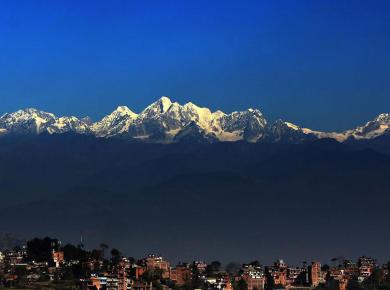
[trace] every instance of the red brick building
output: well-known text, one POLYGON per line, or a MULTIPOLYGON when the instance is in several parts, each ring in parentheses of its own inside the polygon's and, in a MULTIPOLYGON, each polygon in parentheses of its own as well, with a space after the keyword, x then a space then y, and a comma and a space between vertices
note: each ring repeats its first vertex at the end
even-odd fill
POLYGON ((191 280, 191 271, 190 267, 186 264, 181 264, 183 265, 177 265, 175 268, 171 269, 170 278, 173 281, 179 286, 183 286, 184 285, 189 281, 191 280))
POLYGON ((144 259, 145 264, 146 266, 146 270, 162 269, 162 278, 166 279, 170 278, 170 263, 162 258, 161 256, 151 255, 148 256, 148 257, 144 259))
POLYGON ((315 287, 322 283, 322 278, 321 263, 317 262, 312 262, 309 273, 310 281, 311 286, 315 287))

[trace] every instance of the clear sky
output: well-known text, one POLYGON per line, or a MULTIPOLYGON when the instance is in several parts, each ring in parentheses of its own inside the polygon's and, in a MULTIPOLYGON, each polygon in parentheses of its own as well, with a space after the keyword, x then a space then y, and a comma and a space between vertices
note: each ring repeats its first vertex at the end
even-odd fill
POLYGON ((57 0, 0 0, 0 113, 7 112, 26 107, 37 107, 60 115, 71 114, 78 116, 89 115, 96 120, 120 105, 127 105, 136 112, 164 94, 181 103, 189 101, 215 109, 227 111, 256 107, 262 110, 268 119, 282 118, 313 129, 332 130, 346 129, 364 122, 382 112, 390 112, 390 1, 328 0, 245 1, 215 0, 202 1, 102 0, 85 1, 57 0))

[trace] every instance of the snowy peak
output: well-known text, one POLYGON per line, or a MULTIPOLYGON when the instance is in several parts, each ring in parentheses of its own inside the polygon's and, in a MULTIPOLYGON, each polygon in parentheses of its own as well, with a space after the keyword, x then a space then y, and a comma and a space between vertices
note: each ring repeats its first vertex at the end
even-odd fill
POLYGON ((105 119, 109 119, 126 118, 128 117, 132 119, 135 119, 138 115, 132 111, 126 106, 118 106, 112 113, 103 118, 103 120, 105 119))
POLYGON ((208 132, 202 128, 194 121, 192 121, 179 132, 175 135, 174 140, 175 142, 188 143, 214 143, 219 141, 215 134, 208 132))
POLYGON ((0 128, 5 129, 8 133, 23 134, 40 134, 46 131, 46 128, 56 122, 56 118, 54 114, 48 113, 32 108, 25 109, 19 110, 13 113, 5 114, 0 118, 0 128))
POLYGON ((158 105, 160 109, 160 112, 163 113, 165 112, 171 107, 172 103, 169 97, 164 96, 162 97, 156 102, 158 105))
POLYGON ((48 133, 52 134, 57 133, 57 134, 62 133, 71 132, 79 134, 92 134, 92 132, 89 125, 85 122, 73 116, 69 117, 61 117, 56 119, 56 122, 47 128, 48 133))
POLYGON ((316 131, 305 128, 302 129, 304 133, 315 136, 319 139, 325 138, 329 138, 334 139, 340 142, 344 142, 348 140, 355 140, 372 139, 384 135, 390 134, 390 113, 382 113, 372 120, 368 122, 364 125, 348 130, 341 132, 324 132, 316 131))
POLYGON ((173 104, 169 98, 165 96, 163 96, 158 100, 147 107, 141 114, 146 116, 157 115, 163 114, 167 112, 173 104))
POLYGON ((40 111, 34 108, 25 108, 27 109, 22 109, 10 114, 5 114, 2 118, 6 116, 8 117, 6 118, 12 119, 16 121, 19 121, 31 119, 38 120, 36 119, 41 119, 46 121, 53 120, 56 118, 54 114, 49 113, 42 111, 40 111))
POLYGON ((199 125, 199 127, 204 128, 202 129, 213 131, 213 126, 215 122, 213 122, 219 118, 219 116, 212 113, 210 109, 206 108, 202 108, 190 102, 186 103, 183 107, 183 111, 186 115, 187 119, 187 121, 192 121, 199 125))
POLYGON ((124 132, 129 126, 137 117, 138 115, 132 111, 126 106, 120 106, 110 114, 106 116, 100 121, 92 124, 91 129, 98 137, 108 137, 116 135, 124 132))
MULTIPOLYGON (((115 111, 102 119, 103 120, 92 125, 92 129, 96 136, 101 137, 106 137, 125 136, 143 141, 169 143, 179 139, 174 137, 183 131, 190 132, 194 136, 195 127, 201 129, 202 135, 209 136, 215 136, 220 141, 235 141, 243 139, 254 142, 260 139, 264 133, 266 121, 262 114, 259 110, 251 109, 241 112, 234 112, 230 114, 226 114, 220 111, 213 112, 208 108, 199 107, 191 102, 181 105, 176 102, 172 102, 170 98, 164 96, 155 102, 148 106, 138 115, 132 112, 125 107, 120 107, 115 111)), ((178 137, 184 136, 184 133, 178 137)), ((213 138, 205 138, 210 140, 213 138)))
POLYGON ((371 139, 385 134, 389 134, 390 132, 390 114, 388 113, 384 113, 379 115, 373 120, 368 122, 364 125, 356 128, 356 129, 346 131, 342 134, 344 134, 347 140, 349 138, 360 139, 371 139))
POLYGON ((277 142, 287 143, 291 143, 296 144, 311 140, 317 139, 317 137, 310 132, 292 123, 288 122, 279 119, 268 127, 264 140, 268 142, 279 143, 277 142))
POLYGON ((390 113, 383 113, 379 115, 375 118, 375 120, 374 121, 379 123, 381 125, 390 125, 390 113))
MULTIPOLYGON (((221 128, 224 134, 228 133, 233 134, 229 137, 235 136, 232 141, 236 141, 242 139, 251 142, 256 142, 261 139, 264 135, 266 129, 267 121, 259 110, 249 109, 247 111, 235 112, 227 115, 225 114, 221 116, 220 121, 221 128)), ((230 141, 228 140, 222 140, 225 141, 230 141)))
POLYGON ((93 122, 94 123, 91 117, 87 116, 83 118, 80 120, 89 126, 92 126, 93 122))
POLYGON ((135 117, 138 115, 136 114, 130 110, 127 106, 118 106, 117 108, 112 114, 123 116, 128 116, 135 117))
POLYGON ((27 109, 19 110, 17 112, 3 115, 0 119, 0 129, 4 132, 15 134, 25 134, 60 133, 71 132, 83 134, 91 133, 88 125, 75 117, 62 117, 58 118, 53 114, 42 111, 32 108, 27 109))

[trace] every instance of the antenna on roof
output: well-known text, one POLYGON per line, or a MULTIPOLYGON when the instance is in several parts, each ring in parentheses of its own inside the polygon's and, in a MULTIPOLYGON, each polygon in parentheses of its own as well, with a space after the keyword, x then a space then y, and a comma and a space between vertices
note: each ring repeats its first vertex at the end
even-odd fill
POLYGON ((83 237, 83 235, 81 231, 80 240, 79 248, 84 248, 83 237))

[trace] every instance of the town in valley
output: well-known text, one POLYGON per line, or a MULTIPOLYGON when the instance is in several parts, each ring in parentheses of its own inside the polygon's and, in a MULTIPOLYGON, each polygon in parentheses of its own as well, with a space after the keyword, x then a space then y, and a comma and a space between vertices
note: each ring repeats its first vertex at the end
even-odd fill
POLYGON ((390 275, 389 271, 390 263, 379 264, 375 258, 361 256, 355 261, 343 257, 331 258, 328 263, 317 261, 304 262, 300 265, 292 265, 281 259, 270 265, 264 265, 256 260, 244 264, 230 263, 223 265, 218 261, 207 262, 197 261, 174 264, 164 257, 152 254, 139 259, 125 256, 117 249, 111 248, 106 244, 102 243, 97 249, 87 250, 82 243, 75 245, 69 244, 63 245, 59 240, 46 237, 32 239, 19 246, 8 249, 3 249, 0 253, 0 287, 4 289, 71 289, 94 290, 116 290, 189 289, 255 290, 293 289, 342 290, 390 289, 390 275))

